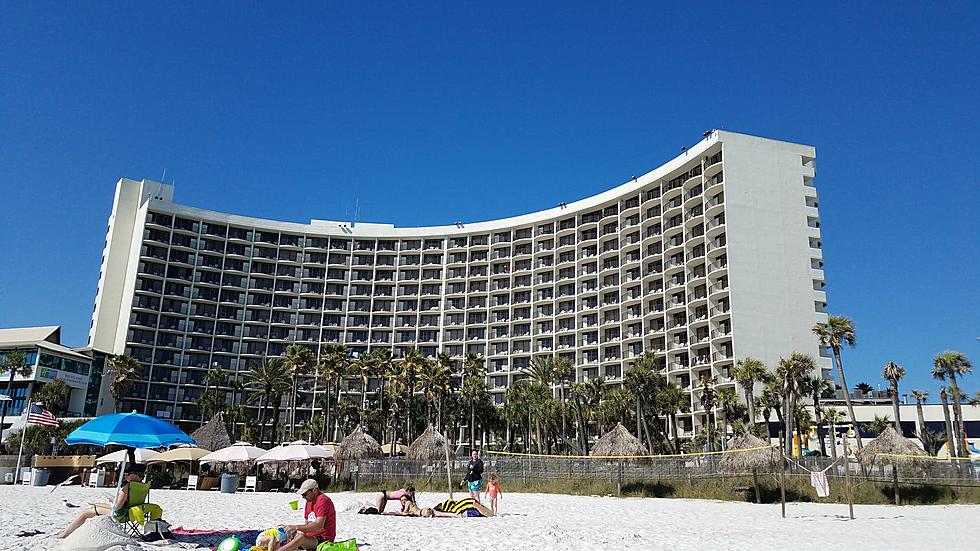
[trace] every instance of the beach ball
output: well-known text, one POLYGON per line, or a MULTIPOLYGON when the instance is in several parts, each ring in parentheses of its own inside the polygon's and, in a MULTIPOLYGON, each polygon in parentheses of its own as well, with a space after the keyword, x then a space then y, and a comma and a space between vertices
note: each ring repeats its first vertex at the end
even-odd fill
POLYGON ((217 547, 217 551, 239 551, 241 544, 240 540, 237 537, 234 536, 223 539, 217 547))

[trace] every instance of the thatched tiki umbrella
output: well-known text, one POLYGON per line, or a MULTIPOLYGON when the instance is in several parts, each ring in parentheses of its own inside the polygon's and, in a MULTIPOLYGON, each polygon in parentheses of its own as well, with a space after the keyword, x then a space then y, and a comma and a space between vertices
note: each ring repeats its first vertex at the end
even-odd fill
POLYGON ((615 428, 600 437, 593 447, 591 452, 592 456, 618 457, 618 467, 617 490, 621 494, 623 463, 626 459, 650 454, 647 447, 637 438, 632 435, 621 423, 617 422, 615 428))
MULTIPOLYGON (((381 459, 383 455, 380 444, 371 436, 363 431, 361 427, 357 426, 334 450, 334 457, 335 461, 355 460, 366 459, 381 459)), ((359 468, 358 474, 355 478, 355 491, 357 488, 357 482, 359 475, 359 468)))
POLYGON ((197 441, 199 447, 209 450, 218 450, 233 445, 226 429, 222 413, 219 412, 200 428, 191 434, 192 438, 197 441))
POLYGON ((910 440, 898 434, 893 427, 888 427, 881 434, 855 453, 861 464, 867 466, 872 466, 876 461, 883 465, 891 465, 894 489, 894 497, 896 505, 900 504, 898 481, 898 467, 908 467, 922 469, 927 465, 927 461, 921 458, 928 455, 923 449, 910 440), (918 457, 897 457, 893 455, 912 456, 918 457))
MULTIPOLYGON (((445 460, 446 464, 447 483, 449 487, 450 494, 452 494, 452 485, 451 464, 449 460, 449 452, 446 438, 435 429, 431 423, 427 428, 410 446, 405 459, 424 462, 434 462, 445 460)), ((429 481, 432 477, 432 472, 430 472, 429 481)))
POLYGON ((761 503, 761 497, 758 476, 759 472, 771 472, 781 459, 780 453, 773 447, 763 440, 751 434, 747 433, 733 438, 728 442, 726 447, 727 451, 719 463, 719 467, 722 471, 734 474, 738 474, 748 472, 752 473, 756 499, 757 503, 761 503), (739 450, 752 450, 750 451, 737 451, 739 450))

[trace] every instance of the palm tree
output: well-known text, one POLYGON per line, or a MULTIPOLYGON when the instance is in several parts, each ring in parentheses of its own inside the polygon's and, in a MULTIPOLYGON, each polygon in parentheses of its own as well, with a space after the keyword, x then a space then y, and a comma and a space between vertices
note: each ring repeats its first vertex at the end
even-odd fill
POLYGON ((360 410, 363 412, 367 410, 367 396, 370 380, 378 375, 378 365, 375 358, 374 353, 365 353, 355 360, 352 364, 352 370, 358 374, 361 380, 361 403, 360 410))
POLYGON ((438 398, 436 422, 436 430, 442 430, 443 412, 443 402, 446 395, 451 394, 453 390, 452 381, 454 374, 454 362, 452 358, 448 353, 442 352, 437 355, 436 360, 438 367, 437 372, 438 376, 434 378, 434 382, 438 383, 438 398))
POLYGON ((779 435, 781 446, 785 447, 786 436, 785 429, 785 411, 786 403, 781 384, 776 374, 772 373, 767 373, 763 381, 763 389, 760 398, 760 404, 763 408, 763 413, 767 426, 767 434, 769 421, 772 412, 775 412, 779 429, 778 433, 779 435))
MULTIPOLYGON (((325 420, 323 427, 324 434, 320 435, 321 439, 325 437, 330 429, 332 411, 330 385, 335 384, 333 393, 336 397, 335 405, 339 404, 342 380, 348 375, 350 368, 349 350, 345 345, 334 343, 328 343, 321 348, 321 357, 317 368, 318 375, 327 382, 327 390, 325 394, 325 420)), ((336 437, 336 431, 333 436, 336 437)))
POLYGON ((586 391, 586 384, 583 382, 572 383, 570 390, 573 398, 576 417, 576 436, 581 453, 586 455, 589 453, 588 442, 588 428, 585 419, 585 415, 583 411, 583 401, 586 391))
MULTIPOLYGON (((820 402, 822 393, 834 390, 832 381, 823 377, 821 373, 804 379, 803 390, 805 394, 809 394, 812 400, 815 411, 819 410, 821 406, 820 402)), ((826 451, 825 438, 821 431, 822 425, 822 418, 818 415, 816 420, 817 424, 817 431, 821 454, 826 457, 826 451)))
POLYGON ((888 419, 887 415, 883 416, 875 415, 874 419, 868 425, 869 430, 874 434, 879 435, 891 425, 891 421, 888 419))
POLYGON ((925 424, 923 412, 923 402, 927 399, 929 394, 928 391, 916 390, 912 390, 910 394, 916 400, 917 410, 917 435, 923 443, 925 439, 925 424))
POLYGON ((899 435, 903 434, 901 427, 900 412, 898 397, 899 396, 898 383, 906 374, 905 369, 893 362, 889 362, 884 367, 882 373, 883 378, 889 381, 890 385, 890 390, 895 421, 895 429, 899 435))
POLYGON ((565 391, 568 380, 574 373, 574 367, 571 361, 563 355, 555 359, 553 367, 554 378, 558 382, 561 408, 561 432, 562 442, 564 443, 568 436, 567 420, 566 415, 566 396, 565 391))
POLYGON ((404 358, 401 360, 404 379, 404 390, 406 394, 405 406, 406 418, 406 442, 411 442, 413 439, 413 433, 412 404, 419 376, 423 370, 427 362, 426 357, 417 347, 413 347, 406 350, 404 358))
POLYGON ((792 443, 793 427, 797 401, 803 390, 803 382, 810 372, 816 368, 816 364, 811 356, 799 353, 793 353, 789 358, 781 359, 777 371, 777 376, 781 385, 784 399, 786 404, 786 411, 784 417, 786 441, 785 446, 785 452, 788 457, 793 454, 792 443))
POLYGON ((831 440, 831 457, 835 462, 837 458, 836 426, 843 421, 843 417, 837 409, 830 408, 823 408, 821 415, 823 421, 829 424, 829 432, 831 440))
POLYGON ((658 391, 656 400, 658 405, 661 409, 668 417, 674 437, 674 449, 675 453, 680 453, 681 449, 677 421, 677 414, 689 410, 689 400, 685 393, 676 383, 669 382, 661 386, 658 391))
POLYGON ((463 395, 468 400, 470 413, 470 446, 475 448, 476 428, 476 419, 475 408, 477 399, 481 397, 486 391, 486 380, 485 359, 482 355, 478 355, 473 353, 468 353, 464 356, 463 365, 463 395))
POLYGON ((276 443, 276 426, 278 422, 278 409, 282 394, 291 389, 291 374, 283 365, 282 358, 272 357, 263 357, 260 361, 253 365, 245 377, 253 398, 258 399, 260 404, 260 441, 265 442, 265 429, 269 404, 273 404, 274 411, 273 426, 273 432, 270 439, 271 443, 276 443))
POLYGON ((969 456, 965 426, 960 402, 963 396, 957 381, 957 376, 963 376, 972 373, 972 365, 968 358, 963 353, 956 351, 946 351, 937 355, 934 360, 933 377, 937 379, 949 378, 949 390, 951 394, 955 427, 956 444, 961 456, 965 458, 969 456))
POLYGON ((292 440, 295 432, 295 427, 298 386, 298 381, 299 377, 308 373, 315 363, 315 359, 312 352, 308 347, 297 344, 290 344, 287 348, 283 357, 283 367, 289 371, 291 380, 291 390, 289 402, 290 419, 289 432, 290 441, 292 440))
POLYGON ((940 386, 939 393, 943 409, 946 434, 948 455, 951 457, 958 457, 958 443, 954 440, 953 435, 954 430, 951 422, 950 413, 946 388, 944 386, 940 386))
POLYGON ((762 361, 752 358, 745 358, 738 361, 731 371, 731 375, 744 390, 750 423, 754 424, 756 420, 754 389, 755 382, 762 380, 767 371, 765 366, 762 361))
POLYGON ((870 395, 873 391, 873 387, 869 384, 865 382, 861 382, 856 384, 854 388, 856 392, 860 392, 864 396, 870 395))
POLYGON ((863 444, 854 410, 852 405, 841 359, 841 348, 846 345, 852 347, 856 347, 856 333, 853 322, 849 318, 841 316, 829 316, 827 322, 815 324, 812 330, 818 338, 820 347, 832 349, 837 368, 840 385, 843 390, 845 402, 851 423, 855 427, 856 441, 859 450, 863 448, 863 444))
POLYGON ((113 355, 108 358, 106 366, 105 375, 112 377, 110 384, 110 391, 115 403, 114 406, 114 412, 118 412, 122 401, 134 383, 134 379, 141 368, 141 364, 134 358, 126 355, 113 355))
MULTIPOLYGON (((9 375, 6 393, 8 397, 12 395, 12 386, 15 377, 27 377, 31 375, 33 371, 33 365, 28 365, 26 355, 21 351, 15 350, 6 352, 0 362, 0 371, 7 371, 9 375)), ((8 400, 2 400, 2 414, 0 414, 0 420, 6 417, 8 400)), ((3 441, 3 424, 0 422, 0 445, 3 441)))
POLYGON ((716 401, 720 407, 719 411, 722 418, 722 425, 721 434, 722 448, 724 451, 728 436, 728 428, 729 422, 737 420, 741 406, 740 406, 735 388, 731 387, 725 387, 717 390, 716 401))
POLYGON ((379 377, 379 387, 377 391, 377 395, 379 402, 379 409, 381 420, 381 432, 382 440, 385 441, 387 436, 385 419, 387 414, 385 410, 385 386, 388 375, 392 368, 392 352, 390 348, 385 348, 377 350, 373 353, 377 376, 379 377))

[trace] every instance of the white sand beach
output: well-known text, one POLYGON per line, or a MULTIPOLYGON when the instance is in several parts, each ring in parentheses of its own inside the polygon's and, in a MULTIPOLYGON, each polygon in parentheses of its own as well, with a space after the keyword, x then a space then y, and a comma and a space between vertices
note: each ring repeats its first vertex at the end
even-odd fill
MULTIPOLYGON (((500 504, 500 515, 494 518, 408 518, 356 515, 354 509, 370 497, 367 493, 328 493, 337 506, 338 539, 356 537, 366 551, 397 550, 506 549, 788 549, 800 550, 941 548, 946 549, 974 549, 980 538, 980 506, 855 506, 856 520, 847 519, 846 504, 788 504, 787 519, 780 519, 779 505, 672 499, 647 499, 506 493, 500 504)), ((150 498, 165 509, 165 518, 175 526, 202 529, 263 529, 279 523, 299 522, 302 514, 289 509, 290 494, 222 494, 215 492, 153 490, 150 498)), ((65 487, 52 492, 50 487, 0 486, 0 549, 55 550, 63 548, 51 535, 65 526, 78 510, 66 507, 63 500, 79 505, 103 499, 112 490, 65 487), (18 531, 40 529, 48 533, 32 537, 16 537, 18 531)), ((421 504, 430 506, 448 495, 429 491, 418 496, 421 504)), ((136 550, 142 547, 132 545, 113 549, 136 550)))

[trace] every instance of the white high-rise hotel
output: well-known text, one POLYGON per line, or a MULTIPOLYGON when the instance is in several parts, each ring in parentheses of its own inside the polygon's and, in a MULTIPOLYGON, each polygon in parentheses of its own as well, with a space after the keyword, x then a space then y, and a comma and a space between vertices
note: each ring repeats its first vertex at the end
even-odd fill
MULTIPOLYGON (((89 345, 105 352, 130 354, 149 368, 121 408, 178 420, 199 420, 195 398, 204 390, 203 377, 214 366, 242 372, 264 355, 281 355, 290 342, 303 343, 317 351, 323 343, 344 343, 357 353, 391 347, 396 358, 413 345, 428 355, 475 353, 485 355, 489 388, 497 403, 503 403, 505 390, 538 355, 560 355, 574 361, 577 381, 603 376, 610 385, 618 384, 633 358, 647 350, 666 355, 666 376, 691 394, 691 413, 680 416, 681 435, 691 434, 704 420, 695 386, 704 373, 730 385, 729 370, 737 359, 755 356, 771 367, 794 350, 814 355, 825 369, 830 366, 810 330, 813 324, 826 318, 817 192, 814 186, 814 147, 715 130, 693 147, 653 171, 600 194, 535 213, 486 222, 414 228, 314 220, 307 224, 263 220, 174 204, 171 185, 122 179, 118 182, 104 252, 89 345)), ((310 400, 306 395, 299 416, 308 416, 310 400)), ((104 387, 104 409, 112 404, 104 387)))

